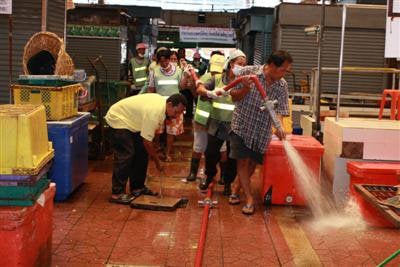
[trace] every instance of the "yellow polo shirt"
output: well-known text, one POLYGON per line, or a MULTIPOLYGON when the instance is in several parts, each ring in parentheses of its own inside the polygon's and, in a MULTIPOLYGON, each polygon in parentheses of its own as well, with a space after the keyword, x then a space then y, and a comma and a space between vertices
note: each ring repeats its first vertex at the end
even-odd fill
POLYGON ((133 132, 140 132, 142 137, 148 141, 152 141, 154 137, 156 129, 158 129, 164 122, 166 115, 166 99, 161 95, 154 93, 148 93, 125 98, 111 106, 105 117, 107 124, 114 129, 127 129, 133 132))

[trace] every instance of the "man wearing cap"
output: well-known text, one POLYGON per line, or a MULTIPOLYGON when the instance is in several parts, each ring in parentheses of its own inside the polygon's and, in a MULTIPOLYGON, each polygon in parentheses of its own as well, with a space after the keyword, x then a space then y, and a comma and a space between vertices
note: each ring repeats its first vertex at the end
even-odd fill
MULTIPOLYGON (((193 131, 194 129, 194 137, 192 157, 191 161, 190 172, 186 180, 189 181, 195 181, 196 179, 200 161, 202 155, 205 151, 207 146, 207 125, 210 114, 212 107, 212 99, 203 96, 199 96, 197 102, 194 118, 193 131)), ((206 83, 216 75, 222 73, 225 60, 224 56, 220 55, 213 55, 210 60, 210 71, 202 76, 200 79, 203 83, 206 83)))
MULTIPOLYGON (((198 95, 206 96, 213 99, 211 112, 208 124, 208 142, 205 154, 206 164, 206 171, 205 169, 206 178, 199 185, 200 190, 206 190, 211 182, 212 182, 217 172, 216 166, 220 158, 220 149, 225 141, 227 144, 227 149, 229 154, 230 146, 229 133, 232 127, 230 127, 234 105, 232 101, 231 96, 222 89, 226 85, 233 81, 236 78, 232 70, 236 64, 242 66, 246 65, 246 55, 240 50, 236 49, 231 52, 225 64, 223 75, 217 75, 203 85, 201 83, 197 88, 198 95)), ((231 189, 230 187, 236 176, 236 160, 229 158, 227 159, 224 178, 224 195, 230 195, 231 189)))
POLYGON ((196 73, 199 77, 205 74, 205 73, 207 69, 207 64, 201 61, 201 56, 199 52, 195 52, 193 56, 192 66, 194 67, 196 73))
MULTIPOLYGON (((246 215, 252 215, 255 209, 254 200, 251 193, 250 178, 254 172, 256 165, 263 163, 265 151, 271 139, 272 131, 272 120, 269 113, 260 109, 264 102, 260 94, 254 85, 241 88, 233 88, 230 93, 235 103, 235 108, 233 114, 231 128, 231 147, 230 156, 237 160, 237 172, 239 180, 245 196, 245 204, 242 209, 242 213, 246 215)), ((271 54, 263 68, 263 72, 257 75, 260 82, 270 101, 271 100, 277 100, 276 114, 279 119, 283 116, 289 116, 288 99, 288 86, 286 81, 283 77, 290 69, 293 61, 291 56, 287 51, 279 50, 271 54)), ((240 188, 234 184, 229 201, 230 204, 239 204, 240 200, 238 193, 240 188)), ((281 139, 285 138, 285 133, 277 130, 276 135, 281 139)))
POLYGON ((129 63, 129 80, 131 84, 130 89, 127 93, 127 96, 130 96, 138 94, 147 81, 148 73, 148 69, 149 61, 145 57, 146 43, 138 43, 136 46, 136 51, 135 55, 131 59, 129 63))

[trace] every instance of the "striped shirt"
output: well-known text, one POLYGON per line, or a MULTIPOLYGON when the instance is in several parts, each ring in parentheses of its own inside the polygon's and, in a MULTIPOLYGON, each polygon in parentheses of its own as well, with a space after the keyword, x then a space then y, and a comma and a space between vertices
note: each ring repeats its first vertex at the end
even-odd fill
MULTIPOLYGON (((245 145, 252 150, 260 153, 264 153, 271 137, 272 129, 271 130, 272 122, 269 114, 266 110, 262 111, 260 108, 264 102, 256 87, 252 85, 250 90, 243 99, 235 102, 235 108, 233 114, 231 126, 232 131, 243 139, 245 145)), ((270 100, 277 100, 278 103, 275 109, 276 113, 285 116, 289 116, 288 99, 288 87, 287 83, 283 78, 278 81, 274 82, 271 86, 267 88, 264 73, 257 76, 265 91, 270 100)))

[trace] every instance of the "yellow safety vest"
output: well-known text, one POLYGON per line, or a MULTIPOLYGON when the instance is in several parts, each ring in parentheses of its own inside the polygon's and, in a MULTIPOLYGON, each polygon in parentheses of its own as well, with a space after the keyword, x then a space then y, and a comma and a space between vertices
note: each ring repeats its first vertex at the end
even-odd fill
MULTIPOLYGON (((212 118, 221 121, 230 122, 232 118, 233 111, 235 106, 230 95, 213 100, 212 104, 212 108, 210 116, 212 118)), ((215 88, 223 88, 225 85, 222 80, 222 75, 218 73, 215 77, 215 88)))

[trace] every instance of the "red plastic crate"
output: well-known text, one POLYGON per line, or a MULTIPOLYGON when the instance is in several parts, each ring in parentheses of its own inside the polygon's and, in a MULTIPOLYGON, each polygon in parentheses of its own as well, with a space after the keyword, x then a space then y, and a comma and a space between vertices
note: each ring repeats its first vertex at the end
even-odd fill
POLYGON ((55 193, 55 184, 51 184, 49 188, 40 196, 38 201, 45 200, 40 205, 37 201, 34 206, 26 207, 0 207, 0 266, 51 266, 51 256, 53 221, 53 201, 55 193))
POLYGON ((354 188, 354 184, 364 184, 387 185, 395 185, 400 184, 400 162, 357 162, 349 161, 347 164, 347 171, 350 175, 350 195, 357 203, 365 220, 371 225, 381 227, 395 227, 392 223, 385 219, 379 211, 365 200, 354 188))
MULTIPOLYGON (((297 186, 294 174, 291 168, 282 142, 278 140, 272 140, 265 155, 263 169, 261 173, 263 181, 262 197, 265 201, 268 191, 272 188, 272 193, 271 204, 278 204, 304 206, 306 204, 303 193, 297 186)), ((324 151, 323 147, 315 138, 308 136, 293 135, 288 138, 289 141, 299 153, 305 163, 315 175, 318 179, 318 184, 320 178, 321 158, 324 151)))

